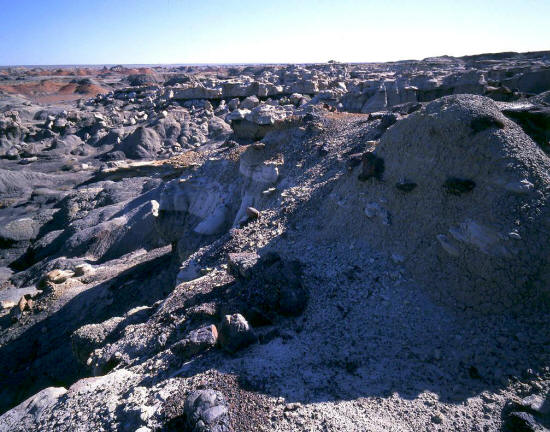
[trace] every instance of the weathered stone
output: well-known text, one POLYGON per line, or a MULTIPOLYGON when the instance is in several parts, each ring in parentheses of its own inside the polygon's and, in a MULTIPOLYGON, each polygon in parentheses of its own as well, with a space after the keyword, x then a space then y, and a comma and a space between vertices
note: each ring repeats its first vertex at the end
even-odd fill
POLYGON ((198 390, 194 391, 188 395, 184 405, 184 414, 187 427, 190 432, 231 432, 227 404, 223 394, 217 391, 207 389, 205 390, 198 390))
POLYGON ((40 286, 44 287, 49 284, 61 284, 65 282, 70 278, 74 276, 74 272, 70 270, 61 270, 57 269, 49 272, 41 279, 40 286))
POLYGON ((218 334, 217 329, 215 325, 209 325, 192 331, 183 339, 172 346, 172 351, 177 354, 186 359, 203 352, 214 346, 217 342, 218 334))

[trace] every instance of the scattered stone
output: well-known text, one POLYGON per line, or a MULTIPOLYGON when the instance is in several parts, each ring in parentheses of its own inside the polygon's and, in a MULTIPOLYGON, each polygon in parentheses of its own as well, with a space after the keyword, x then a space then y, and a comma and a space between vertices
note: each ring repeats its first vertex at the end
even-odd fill
POLYGON ((262 195, 267 196, 272 195, 276 190, 276 188, 274 187, 270 188, 269 188, 263 191, 262 190, 262 195))
POLYGON ((432 423, 437 424, 442 424, 443 422, 443 416, 442 418, 441 414, 436 414, 431 417, 431 419, 432 423))

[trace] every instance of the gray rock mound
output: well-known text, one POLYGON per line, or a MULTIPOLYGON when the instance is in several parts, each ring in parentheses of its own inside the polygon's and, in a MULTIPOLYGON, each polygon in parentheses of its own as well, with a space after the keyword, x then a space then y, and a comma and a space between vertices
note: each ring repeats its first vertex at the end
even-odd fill
POLYGON ((153 129, 142 127, 138 127, 136 130, 122 141, 118 149, 124 152, 128 158, 137 159, 154 158, 161 149, 162 145, 159 135, 153 129))
POLYGON ((545 236, 550 224, 548 198, 550 160, 517 125, 502 115, 493 101, 480 96, 462 95, 442 98, 391 127, 382 138, 373 158, 364 158, 362 179, 366 180, 367 200, 364 204, 365 226, 375 246, 403 258, 408 269, 445 304, 480 310, 497 310, 525 304, 530 301, 548 299, 548 280, 550 273, 547 257, 550 251, 545 236), (370 162, 383 159, 384 171, 378 176, 368 176, 370 162))

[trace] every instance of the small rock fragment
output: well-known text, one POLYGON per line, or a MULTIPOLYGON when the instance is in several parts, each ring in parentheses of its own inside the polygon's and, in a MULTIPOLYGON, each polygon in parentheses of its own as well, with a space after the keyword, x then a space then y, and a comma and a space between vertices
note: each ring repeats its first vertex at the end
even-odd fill
POLYGON ((505 185, 505 189, 510 192, 518 194, 523 194, 527 193, 533 189, 534 187, 533 183, 530 182, 526 179, 525 179, 515 182, 510 182, 505 185))
POLYGON ((417 184, 411 181, 405 180, 403 180, 396 183, 396 188, 404 192, 410 192, 416 188, 417 184))
POLYGON ((260 211, 259 211, 253 207, 247 207, 246 209, 246 213, 249 219, 258 219, 260 216, 260 211))
POLYGON ((74 272, 70 270, 60 270, 56 269, 49 272, 44 276, 43 281, 46 282, 50 282, 54 284, 60 284, 64 282, 71 277, 74 276, 74 272))
POLYGON ((272 195, 276 190, 276 188, 274 187, 272 187, 267 189, 263 191, 262 190, 262 195, 267 196, 272 195))
POLYGON ((453 245, 447 237, 447 236, 443 234, 440 234, 436 237, 443 249, 452 256, 456 256, 455 257, 459 256, 459 251, 457 247, 453 245))
POLYGON ((22 313, 23 312, 27 309, 27 301, 24 296, 22 296, 19 301, 18 304, 19 311, 22 313))

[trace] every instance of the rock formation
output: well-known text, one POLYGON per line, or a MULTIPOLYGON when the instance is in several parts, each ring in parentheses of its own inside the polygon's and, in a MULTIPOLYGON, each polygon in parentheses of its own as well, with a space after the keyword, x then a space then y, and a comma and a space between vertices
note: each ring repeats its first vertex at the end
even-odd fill
POLYGON ((456 430, 512 431, 549 429, 550 356, 548 330, 550 303, 550 206, 550 56, 549 52, 493 54, 371 64, 262 65, 57 69, 39 86, 33 84, 45 71, 37 68, 5 69, 0 86, 0 431, 135 431, 456 430))

